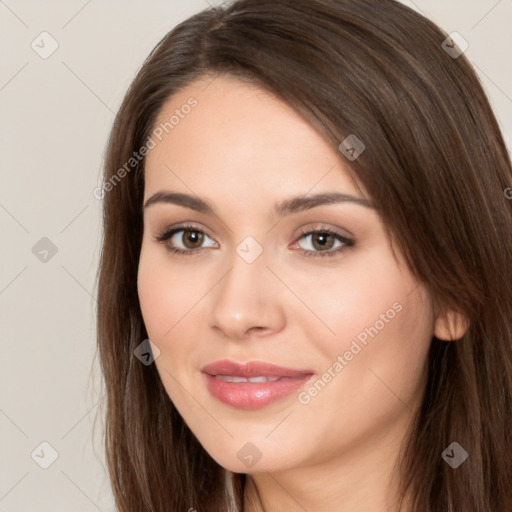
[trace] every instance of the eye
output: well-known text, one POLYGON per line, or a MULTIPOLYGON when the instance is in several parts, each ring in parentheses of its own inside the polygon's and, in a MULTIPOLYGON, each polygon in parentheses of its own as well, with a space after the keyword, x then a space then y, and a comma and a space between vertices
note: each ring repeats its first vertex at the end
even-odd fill
POLYGON ((302 248, 301 251, 305 256, 322 257, 328 257, 338 255, 349 247, 353 247, 355 245, 355 241, 346 237, 337 231, 327 227, 323 227, 313 230, 303 230, 302 235, 299 240, 310 238, 309 244, 309 248, 302 248))
MULTIPOLYGON (((193 225, 183 225, 171 228, 153 237, 158 243, 163 243, 172 254, 185 255, 190 256, 201 252, 209 247, 216 247, 216 243, 202 230, 193 225), (213 243, 207 247, 202 246, 206 239, 210 239, 213 243)), ((308 244, 309 248, 300 247, 300 250, 304 256, 322 257, 335 256, 355 245, 355 240, 350 239, 333 229, 328 227, 322 227, 315 229, 303 229, 302 234, 297 243, 302 240, 310 239, 308 244)))
POLYGON ((170 252, 174 254, 193 255, 208 247, 201 247, 206 238, 210 238, 205 232, 192 225, 185 225, 183 226, 179 226, 166 230, 153 238, 158 242, 163 243, 170 252))

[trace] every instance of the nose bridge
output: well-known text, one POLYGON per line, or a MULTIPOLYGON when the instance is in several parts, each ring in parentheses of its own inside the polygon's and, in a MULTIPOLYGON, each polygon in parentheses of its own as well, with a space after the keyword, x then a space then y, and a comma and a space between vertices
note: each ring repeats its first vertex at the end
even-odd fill
POLYGON ((218 327, 227 335, 235 337, 241 337, 249 330, 253 328, 266 329, 276 329, 282 317, 276 296, 274 287, 270 281, 273 277, 272 273, 267 269, 267 258, 261 247, 257 247, 254 240, 245 239, 237 248, 230 261, 231 267, 218 284, 212 298, 210 313, 210 324, 218 327))

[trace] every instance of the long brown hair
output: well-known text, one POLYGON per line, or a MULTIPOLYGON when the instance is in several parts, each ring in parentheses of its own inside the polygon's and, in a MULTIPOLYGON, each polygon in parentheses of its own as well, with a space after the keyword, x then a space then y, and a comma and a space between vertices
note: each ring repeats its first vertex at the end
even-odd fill
POLYGON ((98 347, 106 391, 105 447, 110 478, 118 512, 202 510, 212 512, 243 509, 244 475, 229 473, 210 457, 181 418, 164 389, 155 365, 144 366, 134 355, 135 348, 147 337, 137 295, 137 272, 143 229, 144 158, 125 164, 145 144, 161 108, 172 95, 197 78, 229 74, 269 90, 305 117, 335 149, 351 133, 365 143, 365 151, 351 163, 339 152, 351 175, 364 187, 414 275, 427 286, 439 309, 452 308, 467 316, 471 325, 462 339, 448 342, 433 338, 428 361, 428 379, 422 404, 412 423, 399 466, 404 494, 411 493, 414 512, 502 512, 512 509, 512 313, 512 203, 503 191, 512 185, 512 166, 499 126, 477 76, 464 54, 456 58, 441 45, 449 35, 420 14, 393 0, 238 0, 224 7, 210 8, 182 22, 161 40, 148 57, 127 92, 114 123, 106 152, 103 197, 104 236, 98 278, 98 347), (455 441, 470 455, 456 470, 447 464, 440 454, 455 441))

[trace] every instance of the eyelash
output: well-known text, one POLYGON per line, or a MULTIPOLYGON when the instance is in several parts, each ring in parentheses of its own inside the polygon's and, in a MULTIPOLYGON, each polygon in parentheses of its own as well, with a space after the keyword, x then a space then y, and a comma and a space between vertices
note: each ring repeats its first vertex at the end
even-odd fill
MULTIPOLYGON (((313 230, 309 229, 301 229, 301 235, 298 240, 307 235, 316 234, 329 234, 344 244, 344 245, 335 249, 324 251, 315 251, 299 249, 305 257, 333 257, 346 250, 346 249, 355 245, 355 240, 347 238, 331 228, 325 227, 321 227, 313 230)), ((163 243, 172 254, 181 255, 192 256, 203 251, 205 248, 186 250, 170 246, 164 243, 168 240, 175 234, 181 231, 191 231, 204 234, 208 236, 204 231, 192 225, 182 225, 164 231, 153 237, 159 243, 163 243)))

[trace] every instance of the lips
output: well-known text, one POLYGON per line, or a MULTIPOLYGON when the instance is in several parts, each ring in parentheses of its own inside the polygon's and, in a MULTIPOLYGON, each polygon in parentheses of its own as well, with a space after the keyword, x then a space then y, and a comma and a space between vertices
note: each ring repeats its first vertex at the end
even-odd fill
POLYGON ((237 408, 246 409, 256 409, 264 407, 293 393, 312 377, 313 373, 311 370, 300 370, 283 367, 264 362, 252 361, 245 363, 240 363, 224 360, 209 364, 202 368, 210 394, 222 402, 237 408))
POLYGON ((276 377, 280 378, 285 377, 295 378, 314 373, 309 370, 298 370, 277 366, 269 363, 254 361, 250 361, 246 363, 239 363, 227 360, 223 360, 209 364, 202 368, 202 371, 212 376, 230 376, 243 377, 247 379, 257 377, 276 377))
POLYGON ((258 383, 267 382, 275 382, 281 378, 277 376, 258 376, 249 378, 236 376, 220 375, 215 375, 215 377, 227 382, 241 383, 242 382, 258 383))

